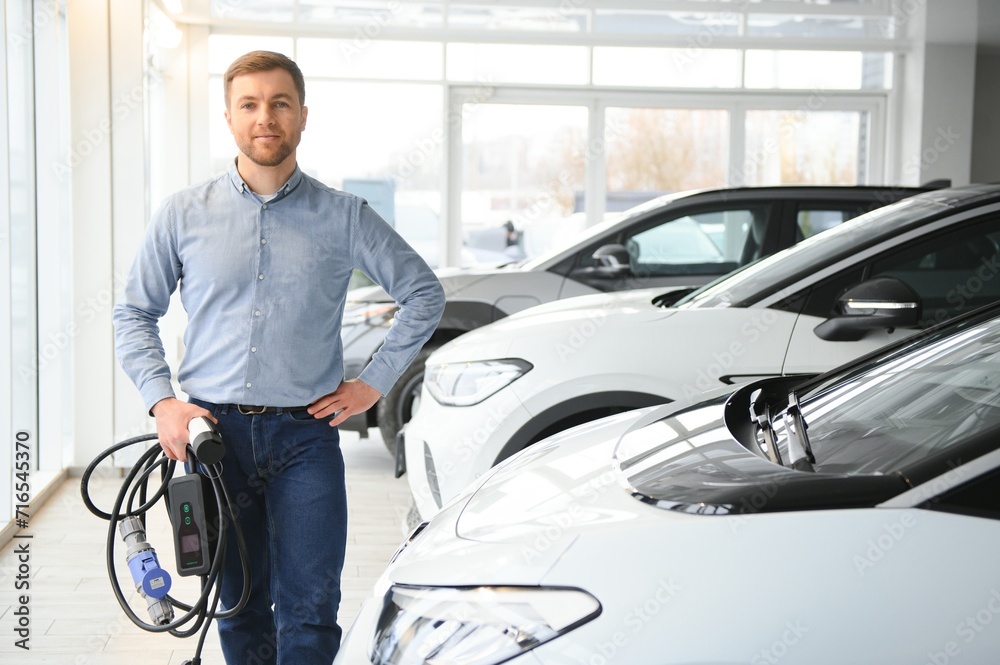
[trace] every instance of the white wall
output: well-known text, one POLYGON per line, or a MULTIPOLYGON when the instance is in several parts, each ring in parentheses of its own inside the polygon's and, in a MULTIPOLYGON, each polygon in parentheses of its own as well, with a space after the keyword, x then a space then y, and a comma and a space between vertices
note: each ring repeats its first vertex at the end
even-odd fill
MULTIPOLYGON (((148 171, 135 165, 148 163, 146 147, 146 103, 157 80, 147 81, 143 41, 143 3, 132 0, 105 0, 111 9, 109 39, 110 45, 111 149, 113 293, 117 302, 146 224, 148 171)), ((117 363, 113 360, 114 424, 112 437, 103 443, 102 450, 117 441, 154 431, 155 427, 137 391, 117 363)), ((132 465, 142 451, 135 447, 130 451, 115 455, 116 464, 125 455, 127 467, 132 465)))
POLYGON ((902 67, 897 77, 895 117, 897 150, 890 157, 889 179, 901 184, 914 185, 940 178, 950 179, 955 186, 970 183, 973 139, 972 125, 976 59, 978 0, 953 0, 949 2, 921 3, 900 3, 900 7, 913 8, 899 11, 900 23, 915 47, 902 60, 902 67))
POLYGON ((1000 52, 980 52, 976 60, 976 79, 973 126, 974 143, 972 152, 971 177, 974 182, 1000 182, 1000 52))
POLYGON ((142 4, 133 0, 74 0, 68 4, 68 27, 71 121, 70 128, 73 233, 72 244, 72 313, 74 325, 72 349, 74 451, 71 464, 81 468, 114 442, 117 434, 146 428, 144 423, 135 424, 134 411, 141 419, 144 409, 136 396, 115 385, 124 381, 114 357, 112 314, 115 294, 130 263, 137 237, 146 222, 142 37, 143 31, 142 4), (122 413, 116 423, 115 404, 122 413))

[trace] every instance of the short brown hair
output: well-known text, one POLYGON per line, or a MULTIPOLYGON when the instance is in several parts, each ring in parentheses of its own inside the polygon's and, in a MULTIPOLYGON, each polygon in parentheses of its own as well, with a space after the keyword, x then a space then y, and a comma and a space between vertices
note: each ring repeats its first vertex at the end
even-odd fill
POLYGON ((240 75, 277 69, 284 69, 291 75, 299 96, 300 106, 304 106, 305 100, 305 84, 303 74, 295 62, 283 54, 267 51, 252 51, 241 56, 232 63, 227 70, 224 77, 224 95, 227 108, 229 107, 230 99, 231 85, 234 78, 240 75))

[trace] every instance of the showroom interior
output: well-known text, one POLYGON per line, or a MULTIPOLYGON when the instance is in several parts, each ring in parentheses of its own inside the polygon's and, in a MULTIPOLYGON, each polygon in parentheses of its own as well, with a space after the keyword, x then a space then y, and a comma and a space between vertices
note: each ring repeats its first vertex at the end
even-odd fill
MULTIPOLYGON (((517 258, 529 258, 633 205, 675 190, 785 184, 914 186, 944 179, 954 185, 1000 182, 1000 2, 993 0, 210 0, 4 0, 0 74, 5 90, 0 141, 0 419, 12 452, 0 459, 0 611, 0 654, 20 654, 14 662, 68 662, 80 634, 44 635, 67 588, 45 587, 45 567, 36 569, 39 606, 30 655, 12 649, 16 537, 34 529, 34 518, 53 497, 77 496, 81 472, 107 446, 155 429, 137 392, 116 362, 112 313, 146 224, 165 196, 225 171, 235 152, 224 118, 222 75, 234 57, 257 48, 285 53, 298 62, 305 74, 310 122, 298 154, 303 171, 331 186, 369 197, 434 268, 463 268, 495 262, 509 250, 504 227, 511 221, 521 239, 517 258)), ((375 556, 391 556, 405 510, 406 488, 374 429, 369 440, 349 438, 358 459, 358 495, 400 504, 386 508, 375 556), (378 493, 364 483, 386 483, 378 493)), ((74 545, 101 561, 104 524, 77 510, 78 527, 98 534, 89 540, 38 539, 50 558, 79 556, 74 545)), ((143 650, 145 635, 82 647, 96 663, 116 663, 143 650)), ((183 354, 184 313, 177 300, 159 327, 172 368, 183 354)), ((83 591, 104 600, 107 618, 118 611, 103 579, 83 591)), ((156 637, 156 648, 182 663, 181 650, 156 637)), ((379 566, 359 563, 360 579, 373 581, 379 566)), ((135 458, 115 461, 124 470, 135 458)))

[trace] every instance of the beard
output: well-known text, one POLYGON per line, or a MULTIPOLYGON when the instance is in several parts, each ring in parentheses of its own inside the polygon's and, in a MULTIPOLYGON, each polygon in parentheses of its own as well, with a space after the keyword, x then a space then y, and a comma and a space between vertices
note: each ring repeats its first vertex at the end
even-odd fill
POLYGON ((282 163, 293 152, 294 147, 290 141, 282 141, 276 145, 268 147, 260 147, 256 146, 252 139, 238 141, 238 146, 241 152, 247 156, 251 161, 260 166, 267 167, 275 167, 282 163))

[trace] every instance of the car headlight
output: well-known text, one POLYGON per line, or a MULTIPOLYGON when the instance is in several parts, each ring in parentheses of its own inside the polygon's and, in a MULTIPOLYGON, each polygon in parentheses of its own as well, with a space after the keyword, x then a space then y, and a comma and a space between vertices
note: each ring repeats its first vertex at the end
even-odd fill
POLYGON ((387 592, 371 645, 370 660, 375 665, 409 665, 443 663, 451 665, 493 665, 510 659, 568 632, 598 616, 602 609, 596 598, 579 589, 543 587, 478 587, 466 588, 397 586, 387 592))
POLYGON ((477 404, 508 385, 531 369, 532 365, 526 361, 519 359, 502 359, 472 362, 444 364, 428 366, 425 373, 425 385, 432 396, 441 404, 452 406, 465 406, 477 404))
POLYGON ((358 302, 356 303, 348 303, 345 308, 342 324, 345 327, 367 323, 373 326, 391 322, 398 307, 395 303, 368 303, 358 302))

